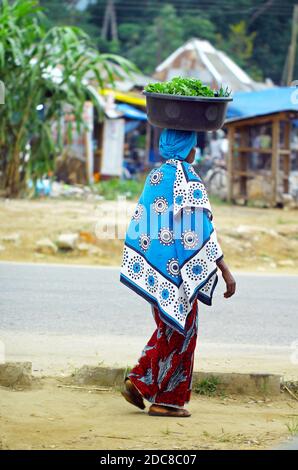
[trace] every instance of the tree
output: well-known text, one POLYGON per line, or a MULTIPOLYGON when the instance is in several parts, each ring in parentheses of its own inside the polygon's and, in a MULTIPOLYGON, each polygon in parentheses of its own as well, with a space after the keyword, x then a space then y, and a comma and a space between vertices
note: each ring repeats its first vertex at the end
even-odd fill
MULTIPOLYGON (((253 62, 259 65, 263 72, 264 77, 271 77, 279 85, 282 78, 282 73, 287 53, 291 38, 291 28, 293 7, 297 0, 283 0, 282 6, 268 9, 262 16, 258 16, 252 25, 253 29, 258 32, 254 45, 253 62)), ((296 64, 294 73, 294 77, 298 77, 298 61, 296 57, 296 64)))
MULTIPOLYGON (((237 24, 244 20, 247 25, 247 34, 257 33, 254 39, 253 49, 251 58, 242 62, 242 65, 247 72, 253 74, 254 79, 261 79, 269 77, 276 83, 280 83, 286 53, 290 41, 292 12, 293 6, 298 0, 269 1, 261 0, 233 0, 223 3, 218 0, 214 0, 206 12, 210 21, 214 23, 221 40, 220 46, 229 54, 231 54, 229 46, 230 24, 237 24)), ((296 61, 296 76, 298 76, 298 61, 296 61)), ((233 56, 237 63, 241 64, 237 56, 233 56)))
POLYGON ((261 80, 263 79, 261 70, 254 64, 253 65, 252 60, 254 49, 254 43, 257 33, 253 31, 249 33, 247 31, 247 27, 246 22, 243 20, 238 23, 230 25, 228 39, 224 42, 220 36, 217 37, 217 42, 220 48, 224 49, 236 62, 241 67, 247 70, 250 75, 257 80, 261 80))
MULTIPOLYGON (((196 2, 195 0, 144 0, 140 2, 130 0, 114 0, 117 17, 119 36, 119 42, 102 41, 100 39, 107 0, 97 0, 89 4, 88 8, 78 15, 74 8, 70 8, 70 0, 49 0, 40 0, 49 5, 49 19, 56 24, 61 24, 62 17, 67 15, 75 25, 79 25, 89 33, 101 51, 116 51, 134 58, 135 62, 142 67, 145 63, 147 73, 152 73, 156 64, 156 57, 151 53, 151 46, 148 42, 148 36, 151 28, 162 11, 166 12, 163 8, 167 3, 176 9, 176 16, 180 21, 182 29, 182 42, 192 37, 205 38, 226 51, 228 55, 232 55, 235 61, 256 78, 271 77, 276 83, 280 83, 282 73, 291 35, 291 27, 293 7, 297 0, 232 0, 227 1, 217 0, 196 2), (250 58, 243 57, 243 36, 240 30, 242 46, 237 46, 237 33, 231 34, 230 25, 238 25, 244 21, 246 26, 246 33, 249 38, 252 33, 257 33, 254 39, 252 53, 250 58), (138 31, 134 30, 132 39, 129 25, 134 25, 138 31), (50 5, 61 4, 61 8, 50 5), (221 38, 218 43, 215 38, 221 38)), ((296 60, 294 76, 298 77, 298 60, 296 60)), ((169 24, 170 18, 164 15, 163 22, 169 24)), ((173 28, 173 38, 170 38, 170 46, 176 33, 173 28)), ((158 47, 155 42, 153 46, 153 53, 158 47)))
POLYGON ((1 182, 5 189, 7 196, 17 196, 25 179, 28 161, 45 161, 50 154, 56 154, 58 150, 52 135, 52 123, 60 120, 64 107, 68 104, 78 126, 82 125, 82 110, 86 98, 94 99, 85 76, 92 77, 101 87, 106 82, 112 82, 115 73, 114 62, 127 72, 134 69, 131 63, 118 56, 99 53, 90 43, 89 37, 79 28, 59 26, 53 27, 47 31, 44 24, 44 18, 36 0, 17 0, 12 3, 7 0, 3 0, 0 9, 0 76, 6 87, 6 101, 1 110, 0 123, 0 158, 1 182))
POLYGON ((81 20, 81 12, 75 8, 77 3, 75 0, 39 0, 39 3, 43 10, 45 14, 44 20, 47 27, 62 25, 63 27, 65 24, 70 25, 77 25, 81 20))
POLYGON ((145 73, 152 73, 156 66, 183 43, 183 34, 182 21, 177 15, 175 9, 172 5, 164 5, 154 20, 153 23, 144 28, 140 29, 140 41, 134 46, 127 50, 127 57, 138 65, 139 68, 145 73))
POLYGON ((201 13, 196 12, 196 14, 194 15, 187 14, 182 16, 183 32, 183 37, 185 41, 189 40, 189 39, 194 37, 198 37, 201 39, 205 39, 214 42, 216 38, 216 31, 214 23, 213 23, 201 13))
POLYGON ((230 54, 236 59, 241 66, 245 66, 248 60, 251 59, 253 52, 254 40, 256 36, 256 32, 252 32, 248 35, 246 23, 242 19, 239 23, 230 25, 230 30, 227 43, 225 47, 229 50, 230 54))

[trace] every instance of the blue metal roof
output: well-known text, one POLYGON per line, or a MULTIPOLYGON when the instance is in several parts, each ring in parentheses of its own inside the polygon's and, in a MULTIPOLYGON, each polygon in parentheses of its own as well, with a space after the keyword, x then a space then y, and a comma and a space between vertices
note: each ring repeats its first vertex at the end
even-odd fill
POLYGON ((227 120, 241 118, 247 118, 270 114, 285 111, 298 111, 298 87, 273 87, 262 90, 250 92, 238 92, 233 95, 233 101, 228 105, 227 116, 227 120))
POLYGON ((121 103, 122 104, 117 104, 117 110, 122 112, 124 116, 130 119, 146 121, 147 119, 147 114, 142 111, 132 106, 127 104, 121 103))

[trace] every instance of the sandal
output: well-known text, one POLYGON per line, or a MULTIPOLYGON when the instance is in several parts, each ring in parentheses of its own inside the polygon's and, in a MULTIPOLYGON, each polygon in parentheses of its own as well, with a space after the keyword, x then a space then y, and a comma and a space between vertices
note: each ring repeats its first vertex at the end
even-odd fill
POLYGON ((163 406, 155 404, 154 404, 150 406, 149 410, 148 415, 152 416, 167 417, 179 417, 183 418, 190 417, 191 413, 187 410, 183 408, 179 408, 163 406))
POLYGON ((125 382, 125 390, 121 391, 122 396, 124 397, 126 401, 135 406, 143 410, 145 409, 145 405, 142 396, 137 389, 130 380, 129 378, 126 378, 124 384, 125 382))

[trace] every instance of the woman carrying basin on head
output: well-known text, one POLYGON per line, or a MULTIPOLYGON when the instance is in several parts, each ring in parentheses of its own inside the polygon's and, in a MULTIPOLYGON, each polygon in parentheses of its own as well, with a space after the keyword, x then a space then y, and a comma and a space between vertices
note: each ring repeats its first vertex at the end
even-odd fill
POLYGON ((217 268, 220 269, 226 285, 225 298, 231 297, 235 292, 236 285, 233 277, 224 261, 223 256, 212 221, 212 212, 204 184, 191 165, 195 156, 196 132, 164 129, 160 138, 160 153, 166 161, 157 169, 152 170, 149 174, 126 235, 121 272, 121 282, 146 299, 152 306, 152 310, 156 325, 156 329, 144 349, 138 362, 125 379, 125 389, 122 393, 126 400, 141 409, 145 409, 144 398, 151 403, 148 415, 163 416, 187 417, 191 414, 183 407, 190 400, 194 357, 198 326, 198 301, 211 306, 213 292, 217 283, 217 268))

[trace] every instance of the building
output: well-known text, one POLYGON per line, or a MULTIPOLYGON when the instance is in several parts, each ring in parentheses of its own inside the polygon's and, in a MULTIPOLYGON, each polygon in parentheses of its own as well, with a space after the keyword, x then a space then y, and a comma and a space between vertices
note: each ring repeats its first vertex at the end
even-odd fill
POLYGON ((289 197, 297 199, 297 168, 298 156, 297 149, 298 89, 294 87, 276 87, 248 93, 236 93, 233 102, 229 105, 225 127, 228 131, 229 150, 228 159, 228 200, 232 202, 242 201, 246 203, 253 200, 260 200, 269 206, 283 205, 289 197))
POLYGON ((234 93, 240 91, 250 91, 262 89, 272 85, 270 81, 266 83, 256 82, 228 56, 223 52, 215 48, 209 41, 192 38, 174 52, 156 68, 154 76, 157 80, 162 81, 169 80, 176 76, 191 77, 199 78, 202 82, 208 85, 212 88, 219 88, 222 84, 224 87, 228 86, 234 93))

